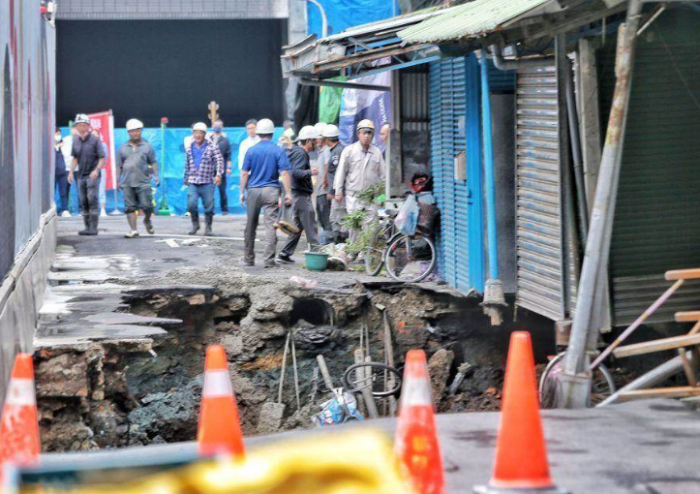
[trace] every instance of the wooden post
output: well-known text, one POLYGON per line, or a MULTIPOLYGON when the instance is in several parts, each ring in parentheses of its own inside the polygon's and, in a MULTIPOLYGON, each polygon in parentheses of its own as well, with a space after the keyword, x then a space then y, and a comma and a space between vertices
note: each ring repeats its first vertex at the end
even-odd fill
POLYGON ((219 114, 218 112, 219 108, 219 104, 214 101, 211 101, 208 106, 209 112, 209 118, 211 122, 211 125, 213 128, 215 120, 219 119, 219 114))

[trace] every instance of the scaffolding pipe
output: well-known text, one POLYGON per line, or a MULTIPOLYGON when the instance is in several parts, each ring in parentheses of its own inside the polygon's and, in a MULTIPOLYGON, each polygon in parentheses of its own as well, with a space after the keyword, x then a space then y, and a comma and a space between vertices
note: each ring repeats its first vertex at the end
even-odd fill
POLYGON ((573 163, 575 186, 578 206, 579 226, 581 234, 581 240, 585 245, 588 229, 588 207, 586 197, 582 155, 580 137, 580 129, 576 104, 575 99, 573 75, 571 65, 567 64, 565 84, 567 113, 573 163))
POLYGON ((562 382, 562 391, 558 403, 559 408, 585 408, 589 403, 591 383, 591 374, 587 351, 597 329, 591 324, 597 311, 596 300, 600 300, 600 291, 605 284, 612 233, 612 229, 622 156, 625 129, 631 89, 637 31, 640 22, 641 4, 639 0, 629 0, 626 22, 620 34, 616 62, 616 73, 617 77, 600 169, 587 240, 571 337, 564 363, 564 371, 558 376, 562 382))

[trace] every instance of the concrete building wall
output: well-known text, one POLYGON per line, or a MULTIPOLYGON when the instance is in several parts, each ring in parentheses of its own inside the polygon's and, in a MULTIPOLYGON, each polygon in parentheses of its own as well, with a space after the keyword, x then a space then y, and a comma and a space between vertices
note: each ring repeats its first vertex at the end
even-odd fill
POLYGON ((180 19, 184 20, 203 19, 255 19, 288 18, 289 14, 288 0, 209 0, 205 2, 194 2, 190 0, 63 0, 59 1, 58 20, 169 20, 180 19))

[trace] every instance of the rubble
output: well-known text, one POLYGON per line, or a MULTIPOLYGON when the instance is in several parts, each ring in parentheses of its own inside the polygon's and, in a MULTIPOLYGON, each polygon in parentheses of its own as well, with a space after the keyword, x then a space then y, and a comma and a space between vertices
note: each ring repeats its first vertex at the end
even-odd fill
POLYGON ((237 398, 243 431, 245 435, 265 434, 298 427, 312 427, 311 417, 320 411, 320 404, 330 399, 330 394, 318 380, 317 355, 324 355, 334 382, 338 385, 343 372, 354 363, 353 352, 362 346, 374 361, 384 362, 384 311, 390 324, 394 358, 399 369, 407 349, 424 348, 430 357, 429 365, 436 406, 439 411, 493 409, 499 405, 504 356, 498 344, 483 338, 479 331, 492 331, 475 301, 440 292, 392 284, 368 288, 359 284, 348 289, 304 288, 292 281, 253 276, 224 267, 214 268, 181 268, 154 280, 139 280, 139 286, 125 291, 123 301, 129 314, 182 321, 169 326, 166 334, 142 341, 103 341, 80 345, 41 349, 35 354, 43 446, 46 451, 73 451, 191 440, 195 439, 206 345, 221 344, 227 351, 232 386, 237 398), (285 342, 289 333, 293 334, 301 407, 297 407, 291 357, 287 359, 287 374, 282 392, 282 403, 277 403, 285 342), (475 365, 454 396, 448 396, 447 387, 454 379, 459 365, 466 360, 475 365), (203 285, 185 284, 195 278, 203 285))

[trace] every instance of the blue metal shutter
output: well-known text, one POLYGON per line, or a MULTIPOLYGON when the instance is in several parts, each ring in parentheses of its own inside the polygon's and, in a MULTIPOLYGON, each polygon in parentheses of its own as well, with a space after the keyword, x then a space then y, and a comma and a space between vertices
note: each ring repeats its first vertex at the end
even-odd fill
POLYGON ((457 155, 465 150, 466 72, 465 58, 459 57, 431 63, 430 70, 431 157, 431 167, 435 185, 435 194, 441 214, 441 223, 438 239, 438 272, 452 286, 463 292, 469 291, 468 219, 467 212, 469 195, 466 180, 454 180, 454 162, 457 155))

